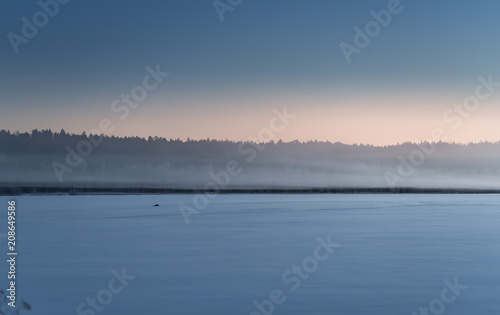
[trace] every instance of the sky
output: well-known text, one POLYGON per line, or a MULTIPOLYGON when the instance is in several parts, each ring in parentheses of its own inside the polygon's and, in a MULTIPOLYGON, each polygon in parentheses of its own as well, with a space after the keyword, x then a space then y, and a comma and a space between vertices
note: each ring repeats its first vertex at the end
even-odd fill
POLYGON ((316 0, 312 1, 282 0, 219 0, 217 12, 213 1, 191 0, 146 1, 60 1, 56 10, 53 0, 29 1, 4 0, 0 5, 0 129, 27 131, 34 129, 53 129, 79 133, 97 128, 101 120, 107 118, 113 122, 115 135, 159 136, 173 138, 246 140, 268 126, 274 109, 286 107, 297 118, 275 137, 285 140, 322 140, 381 145, 429 139, 436 128, 443 128, 450 142, 500 141, 499 113, 500 86, 481 87, 481 78, 500 82, 500 42, 494 38, 500 26, 498 1, 428 0, 356 0, 348 1, 316 0), (167 74, 130 111, 125 120, 111 107, 114 101, 141 89, 148 67, 167 74), (478 89, 489 94, 468 110, 457 111, 455 107, 474 97, 478 89), (370 41, 362 48, 355 45, 355 28, 359 28, 370 41), (389 12, 390 18, 381 26, 372 13, 386 17, 382 12, 389 12), (347 58, 341 47, 342 43, 358 50, 347 58), (34 19, 39 26, 35 35, 25 32, 34 19), (372 36, 366 35, 366 25, 379 25, 372 36), (44 5, 52 16, 42 12, 44 5))

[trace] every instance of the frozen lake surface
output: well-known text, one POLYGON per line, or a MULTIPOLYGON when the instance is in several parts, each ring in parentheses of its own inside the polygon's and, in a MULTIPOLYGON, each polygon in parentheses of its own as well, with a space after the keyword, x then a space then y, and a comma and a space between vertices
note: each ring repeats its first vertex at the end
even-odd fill
MULTIPOLYGON (((1 245, 6 254, 7 200, 17 200, 17 294, 32 305, 33 309, 20 314, 139 314, 196 314, 211 315, 258 314, 309 315, 332 314, 419 314, 419 308, 429 308, 429 314, 500 314, 500 195, 220 195, 186 225, 178 209, 180 203, 192 205, 193 195, 125 195, 121 196, 40 196, 0 197, 4 206, 1 245), (95 310, 86 303, 88 298, 97 298, 95 310), (111 270, 122 273, 124 268, 127 275, 119 280, 111 270), (324 246, 328 238, 340 248, 324 246)), ((7 288, 7 267, 5 260, 1 265, 2 288, 7 288)))

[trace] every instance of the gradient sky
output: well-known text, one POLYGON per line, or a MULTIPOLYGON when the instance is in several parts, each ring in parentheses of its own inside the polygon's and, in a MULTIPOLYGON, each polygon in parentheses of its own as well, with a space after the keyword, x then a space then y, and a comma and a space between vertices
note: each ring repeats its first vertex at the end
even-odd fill
POLYGON ((102 118, 108 117, 116 123, 115 135, 163 136, 169 138, 207 138, 245 140, 267 125, 273 108, 286 106, 298 117, 277 138, 307 140, 312 139, 359 143, 388 144, 429 138, 434 128, 446 129, 449 141, 499 141, 500 91, 490 97, 455 131, 442 119, 443 113, 474 92, 480 75, 486 77, 491 74, 500 81, 500 41, 494 36, 500 28, 499 2, 494 0, 468 1, 446 0, 402 0, 403 11, 358 55, 353 55, 351 64, 347 63, 339 47, 340 42, 353 43, 354 27, 364 27, 372 18, 369 11, 386 9, 389 0, 318 0, 310 1, 280 0, 246 0, 220 20, 211 1, 191 0, 147 1, 70 1, 25 45, 20 45, 18 54, 14 52, 7 35, 11 32, 21 35, 24 15, 30 20, 41 7, 34 1, 4 0, 0 4, 0 129, 27 131, 37 128, 79 132, 94 129, 102 118), (122 122, 110 109, 111 101, 141 83, 146 67, 158 65, 171 75, 122 122))

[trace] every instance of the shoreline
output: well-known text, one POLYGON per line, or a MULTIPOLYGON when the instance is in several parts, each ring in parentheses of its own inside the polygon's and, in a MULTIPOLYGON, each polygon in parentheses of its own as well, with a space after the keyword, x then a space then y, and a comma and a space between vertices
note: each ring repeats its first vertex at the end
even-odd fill
POLYGON ((230 188, 217 190, 211 189, 207 190, 192 188, 162 188, 140 187, 65 187, 43 186, 5 186, 0 188, 0 196, 7 196, 34 195, 130 195, 153 194, 203 194, 207 193, 212 194, 500 194, 500 189, 479 189, 457 188, 427 188, 405 187, 390 188, 362 187, 327 187, 305 188, 230 188))

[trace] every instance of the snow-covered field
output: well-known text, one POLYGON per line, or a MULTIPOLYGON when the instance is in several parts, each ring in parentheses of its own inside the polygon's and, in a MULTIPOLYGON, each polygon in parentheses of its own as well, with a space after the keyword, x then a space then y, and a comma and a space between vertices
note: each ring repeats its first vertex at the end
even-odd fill
MULTIPOLYGON (((263 314, 305 315, 334 314, 419 314, 419 308, 429 308, 429 314, 500 314, 500 195, 220 195, 186 225, 177 207, 181 202, 191 206, 193 195, 45 196, 0 197, 4 209, 0 225, 2 255, 6 256, 7 200, 17 200, 17 295, 31 304, 33 309, 20 314, 121 314, 202 314, 206 315, 263 314)), ((7 265, 4 258, 0 270, 3 288, 7 289, 7 265)))

